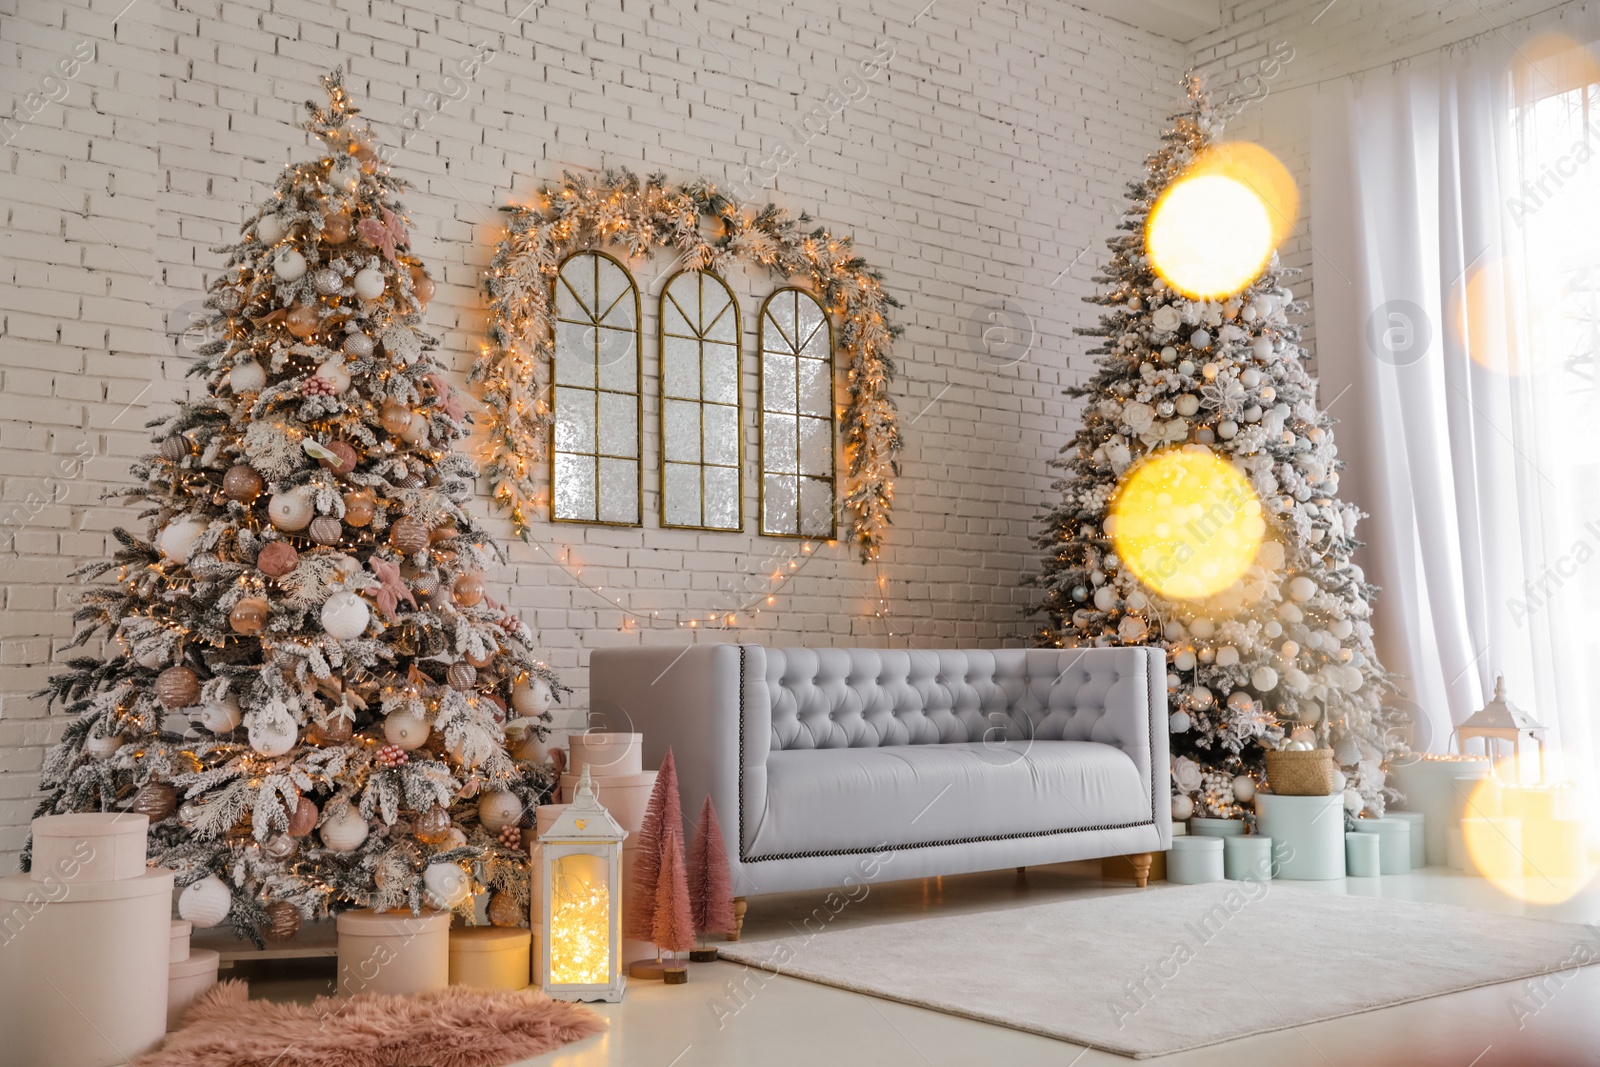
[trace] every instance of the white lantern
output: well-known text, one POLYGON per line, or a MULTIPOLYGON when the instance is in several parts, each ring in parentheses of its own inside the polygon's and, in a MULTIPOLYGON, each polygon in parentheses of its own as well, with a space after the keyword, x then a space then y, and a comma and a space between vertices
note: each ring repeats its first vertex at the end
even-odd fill
POLYGON ((1492 700, 1483 708, 1472 715, 1455 730, 1459 751, 1465 756, 1467 742, 1474 737, 1482 740, 1484 756, 1493 760, 1497 747, 1496 742, 1505 741, 1511 745, 1511 758, 1495 765, 1497 774, 1509 764, 1516 770, 1515 781, 1525 781, 1522 760, 1522 743, 1525 738, 1536 742, 1538 753, 1538 782, 1546 782, 1544 750, 1545 727, 1506 699, 1504 676, 1498 674, 1492 700))
POLYGON ((621 844, 628 834, 596 799, 587 766, 579 779, 575 797, 539 840, 534 861, 540 876, 542 929, 540 969, 544 991, 552 998, 566 1000, 619 1002, 626 987, 620 961, 622 944, 620 926, 623 901, 620 872, 621 844))

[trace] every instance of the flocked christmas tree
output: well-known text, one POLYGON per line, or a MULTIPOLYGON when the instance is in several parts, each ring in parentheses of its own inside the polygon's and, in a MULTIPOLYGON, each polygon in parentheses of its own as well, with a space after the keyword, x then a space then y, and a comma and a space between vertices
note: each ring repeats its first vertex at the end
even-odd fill
POLYGON ((1083 400, 1081 427, 1058 460, 1060 501, 1048 513, 1036 543, 1045 552, 1040 571, 1029 580, 1044 589, 1037 643, 1048 646, 1164 644, 1167 654, 1175 815, 1238 816, 1263 777, 1266 748, 1331 746, 1345 778, 1347 809, 1384 810, 1383 765, 1398 734, 1383 701, 1395 689, 1373 651, 1370 603, 1375 590, 1351 561, 1359 509, 1338 499, 1340 469, 1329 418, 1319 407, 1293 315, 1303 314, 1274 252, 1254 280, 1226 296, 1207 300, 1185 298, 1154 269, 1145 243, 1147 220, 1169 186, 1195 173, 1198 162, 1225 157, 1219 121, 1197 77, 1189 77, 1188 103, 1147 163, 1147 177, 1130 185, 1125 215, 1094 301, 1106 308, 1097 327, 1078 331, 1102 339, 1093 376, 1067 394, 1083 400), (1194 525, 1175 515, 1166 570, 1181 573, 1192 548, 1239 507, 1265 537, 1235 582, 1199 598, 1174 596, 1170 585, 1143 581, 1115 544, 1119 490, 1147 459, 1162 453, 1204 463, 1216 455, 1253 499, 1213 502, 1194 525))
POLYGON ((206 299, 212 336, 192 370, 206 391, 152 425, 159 450, 133 466, 142 484, 118 494, 144 501, 148 541, 118 529, 115 560, 85 569, 116 580, 85 595, 74 644, 107 637, 103 654, 74 658, 46 692, 77 716, 44 762, 45 812, 136 810, 150 816, 150 860, 179 871, 180 910, 209 925, 226 915, 241 933, 282 937, 328 908, 465 906, 473 884, 494 889, 490 915, 510 924, 527 915, 527 859, 516 827, 553 782, 539 746, 557 679, 535 653, 533 633, 484 591, 483 570, 499 557, 470 512, 476 467, 454 444, 467 433, 466 419, 421 324, 434 285, 410 250, 399 189, 335 72, 324 79, 328 105, 309 104, 306 128, 323 143, 320 158, 284 169, 273 196, 253 216, 206 299))

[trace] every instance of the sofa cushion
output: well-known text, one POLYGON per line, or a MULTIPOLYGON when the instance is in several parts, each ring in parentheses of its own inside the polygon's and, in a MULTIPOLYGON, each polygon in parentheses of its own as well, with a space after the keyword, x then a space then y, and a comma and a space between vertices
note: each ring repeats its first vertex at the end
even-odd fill
POLYGON ((1151 822, 1150 797, 1132 760, 1121 749, 1092 741, 961 742, 957 743, 838 749, 773 751, 766 762, 767 800, 747 858, 752 859, 1041 835, 1069 831, 1085 832, 1151 822))
POLYGON ((1107 705, 1144 706, 1150 673, 1147 649, 1095 649, 918 650, 766 648, 755 695, 770 706, 773 751, 1009 741, 1118 741, 1109 725, 1101 727, 1107 705))

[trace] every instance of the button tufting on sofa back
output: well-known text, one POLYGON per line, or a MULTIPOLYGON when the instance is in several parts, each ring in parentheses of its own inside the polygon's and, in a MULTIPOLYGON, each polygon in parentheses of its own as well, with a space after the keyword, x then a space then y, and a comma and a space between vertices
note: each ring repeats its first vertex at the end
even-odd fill
POLYGON ((1149 662, 1142 649, 915 650, 767 648, 765 689, 770 696, 774 749, 865 747, 1011 740, 1090 740, 1117 743, 1117 738, 1094 735, 1113 687, 1132 688, 1141 701, 1149 662))

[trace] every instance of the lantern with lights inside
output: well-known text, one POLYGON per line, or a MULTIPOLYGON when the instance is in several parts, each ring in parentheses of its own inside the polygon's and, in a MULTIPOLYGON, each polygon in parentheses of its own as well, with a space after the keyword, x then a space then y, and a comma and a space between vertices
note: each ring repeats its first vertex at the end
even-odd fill
POLYGON ((620 958, 622 947, 620 924, 622 897, 620 870, 621 844, 628 834, 596 799, 587 766, 579 781, 574 799, 538 841, 543 936, 540 962, 543 988, 550 997, 564 1000, 617 1002, 622 999, 625 983, 620 958))

